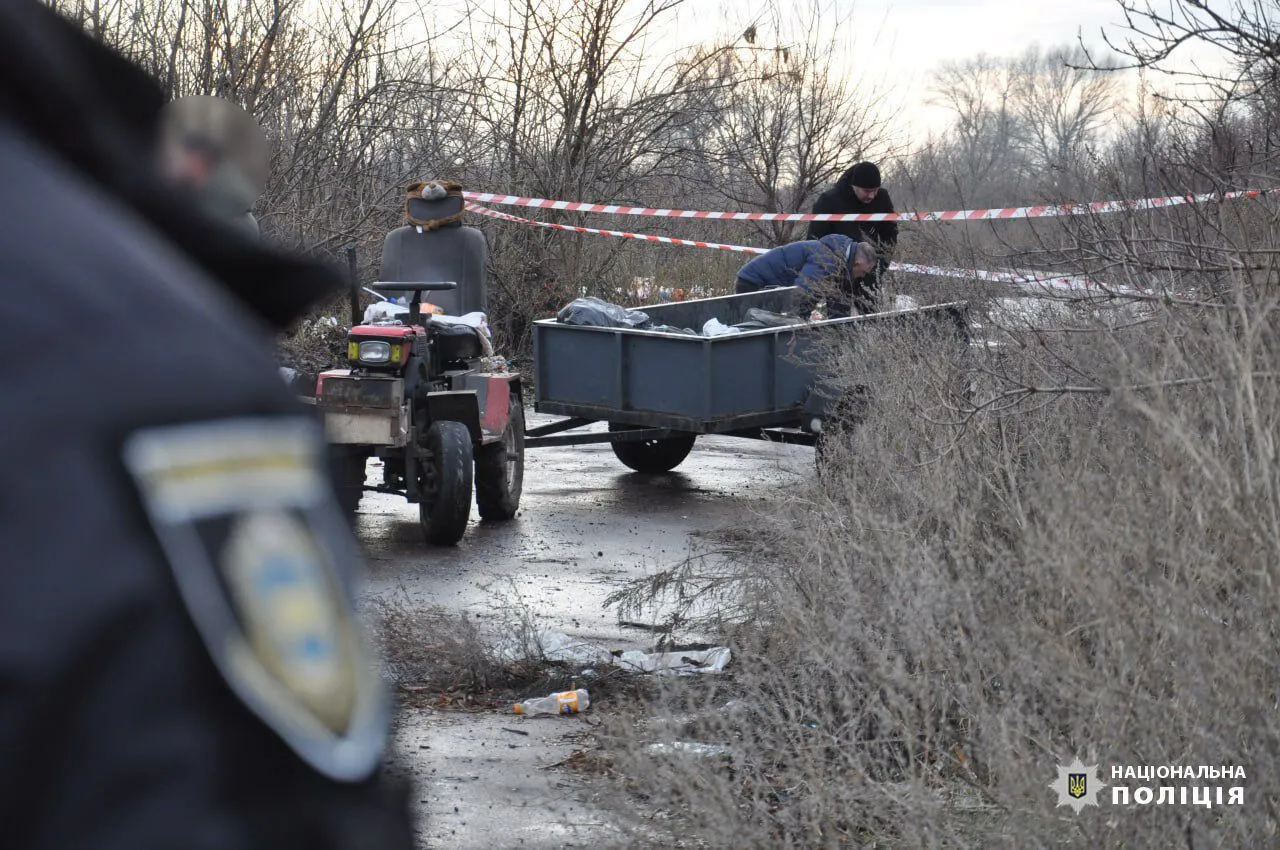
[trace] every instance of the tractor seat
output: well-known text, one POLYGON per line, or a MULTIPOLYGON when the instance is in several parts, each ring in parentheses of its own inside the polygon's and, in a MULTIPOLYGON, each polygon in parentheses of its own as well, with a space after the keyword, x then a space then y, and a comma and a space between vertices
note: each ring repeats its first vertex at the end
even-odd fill
POLYGON ((428 326, 431 337, 436 346, 437 355, 445 362, 472 360, 482 357, 485 353, 479 329, 463 324, 449 324, 433 320, 428 326))

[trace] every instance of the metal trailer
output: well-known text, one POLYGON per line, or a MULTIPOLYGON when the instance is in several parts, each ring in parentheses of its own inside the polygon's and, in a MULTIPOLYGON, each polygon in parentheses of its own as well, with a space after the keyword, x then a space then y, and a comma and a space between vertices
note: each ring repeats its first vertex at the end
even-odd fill
MULTIPOLYGON (((698 435, 713 434, 814 445, 823 431, 823 423, 839 410, 842 401, 820 384, 812 362, 813 347, 826 333, 849 332, 890 322, 924 323, 967 343, 966 302, 955 302, 934 306, 708 337, 642 330, 565 325, 553 319, 534 322, 535 410, 567 418, 526 431, 525 448, 609 442, 622 462, 636 471, 655 473, 672 470, 688 455, 698 435), (571 433, 594 422, 608 422, 608 433, 571 433)), ((712 317, 727 325, 743 322, 750 307, 781 313, 793 308, 800 290, 794 287, 642 307, 654 324, 698 330, 712 317)))

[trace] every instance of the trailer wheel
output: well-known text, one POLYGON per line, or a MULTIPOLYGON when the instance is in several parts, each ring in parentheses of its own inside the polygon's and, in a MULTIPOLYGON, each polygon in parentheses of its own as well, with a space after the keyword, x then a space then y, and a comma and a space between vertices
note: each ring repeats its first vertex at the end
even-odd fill
POLYGON ((419 504, 420 522, 426 540, 433 545, 454 546, 463 536, 469 519, 472 499, 473 467, 473 452, 470 431, 460 422, 442 420, 431 425, 425 436, 426 447, 432 456, 424 461, 420 478, 421 500, 419 504))
POLYGON ((483 446, 478 450, 475 463, 475 486, 478 511, 482 520, 508 520, 514 517, 518 508, 522 489, 524 462, 524 420, 522 404, 518 393, 512 392, 510 399, 510 410, 508 422, 500 443, 483 446))
MULTIPOLYGON (((629 468, 642 473, 655 474, 667 472, 679 466, 691 451, 696 439, 696 435, 691 434, 684 436, 638 441, 615 442, 610 444, 618 459, 629 468)), ((609 431, 614 432, 635 430, 634 426, 615 423, 609 423, 609 431)))
POLYGON ((366 478, 366 467, 368 458, 364 451, 344 446, 330 446, 331 464, 338 501, 344 515, 353 520, 363 495, 366 478))

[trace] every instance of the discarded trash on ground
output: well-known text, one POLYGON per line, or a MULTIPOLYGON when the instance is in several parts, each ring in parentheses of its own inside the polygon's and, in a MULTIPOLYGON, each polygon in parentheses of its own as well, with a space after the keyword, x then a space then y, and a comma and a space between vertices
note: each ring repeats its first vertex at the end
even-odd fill
POLYGON ((613 663, 613 656, 608 650, 578 638, 574 638, 566 634, 544 629, 526 640, 506 639, 496 647, 497 656, 505 661, 515 661, 530 657, 539 658, 547 661, 589 665, 613 663))
POLYGON ((588 691, 584 689, 557 693, 548 696, 526 700, 514 705, 514 713, 518 715, 528 715, 547 714, 552 715, 575 714, 585 710, 589 707, 590 703, 588 691))
POLYGON ((729 757, 733 752, 728 746, 695 742, 675 741, 673 742, 658 742, 648 745, 647 750, 653 753, 659 754, 690 755, 700 757, 729 757))
POLYGON ((617 666, 635 671, 663 675, 684 675, 722 672, 731 660, 732 654, 728 647, 714 647, 710 649, 694 651, 676 651, 657 653, 646 653, 639 651, 622 652, 616 659, 617 666))
POLYGON ((623 670, 661 675, 689 675, 722 672, 733 658, 729 647, 716 647, 694 650, 676 650, 654 653, 637 650, 617 652, 559 632, 544 629, 525 641, 509 638, 500 643, 495 650, 499 658, 505 661, 515 661, 531 657, 553 662, 588 665, 592 667, 615 665, 623 670))

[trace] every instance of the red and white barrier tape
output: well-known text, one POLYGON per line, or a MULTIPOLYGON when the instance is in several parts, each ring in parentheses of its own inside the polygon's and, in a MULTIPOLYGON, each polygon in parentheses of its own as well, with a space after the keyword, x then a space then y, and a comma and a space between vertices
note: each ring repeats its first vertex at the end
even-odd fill
POLYGON ((1104 295, 1141 294, 1153 294, 1146 290, 1138 290, 1127 286, 1107 284, 1079 276, 1069 275, 1055 275, 1049 272, 1030 270, 1016 270, 1000 272, 971 269, 948 268, 906 263, 890 263, 890 269, 932 276, 950 277, 1017 284, 1030 288, 1094 292, 1104 295))
POLYGON ((464 198, 473 202, 556 210, 624 215, 724 220, 803 221, 954 221, 1051 217, 1147 210, 1175 206, 1255 197, 1280 192, 1280 188, 1265 190, 1248 190, 1132 200, 1102 201, 1084 204, 1045 205, 984 209, 923 212, 834 214, 772 213, 681 210, 574 202, 488 193, 463 192, 464 198))
MULTIPOLYGON (((1040 288, 1096 291, 1111 294, 1122 294, 1132 291, 1125 287, 1114 287, 1076 276, 1056 276, 1049 273, 1029 270, 1001 272, 930 266, 918 264, 892 262, 889 269, 925 275, 1011 283, 1040 288)), ((466 204, 469 211, 500 220, 558 230, 610 236, 685 246, 717 249, 741 253, 762 254, 768 251, 764 248, 698 241, 537 221, 493 210, 477 204, 466 204)))
POLYGON ((466 209, 475 213, 500 220, 564 231, 602 235, 668 244, 723 250, 744 253, 765 253, 768 249, 733 245, 619 231, 583 227, 531 220, 487 208, 477 204, 466 204, 466 209))

